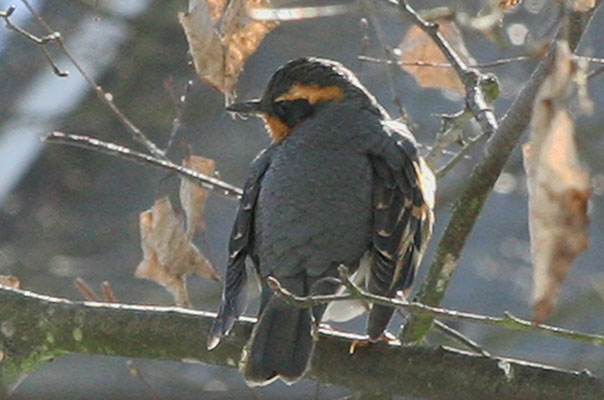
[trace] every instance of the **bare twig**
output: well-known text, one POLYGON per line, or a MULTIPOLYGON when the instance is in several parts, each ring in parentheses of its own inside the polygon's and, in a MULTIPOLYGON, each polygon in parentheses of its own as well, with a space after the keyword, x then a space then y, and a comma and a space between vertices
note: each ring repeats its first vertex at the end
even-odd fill
MULTIPOLYGON (((392 49, 387 43, 386 35, 380 22, 376 14, 377 14, 375 9, 376 5, 374 1, 363 0, 364 9, 366 10, 379 42, 386 57, 393 58, 392 49)), ((394 77, 397 67, 395 66, 391 66, 386 69, 386 78, 388 79, 389 89, 391 93, 393 103, 394 103, 398 110, 400 115, 404 120, 408 120, 408 117, 402 102, 395 88, 394 77)))
POLYGON ((361 18, 359 23, 363 35, 361 39, 360 48, 359 64, 359 68, 358 72, 361 73, 363 68, 363 63, 360 57, 363 57, 365 55, 370 44, 369 27, 369 21, 365 18, 361 18))
POLYGON ((116 303, 118 302, 116 297, 108 281, 104 281, 100 284, 102 289, 105 302, 110 303, 116 303))
POLYGON ((74 279, 74 284, 79 292, 83 296, 85 300, 92 301, 101 301, 100 297, 96 294, 92 288, 81 278, 80 279, 79 277, 74 279))
POLYGON ((31 41, 38 45, 44 45, 51 41, 58 40, 61 36, 59 32, 53 31, 47 35, 40 37, 37 36, 13 24, 9 19, 16 9, 16 6, 12 5, 5 11, 0 11, 0 18, 4 19, 7 28, 16 32, 31 41))
POLYGON ((444 165, 435 171, 435 175, 437 179, 441 179, 459 162, 466 158, 467 154, 486 136, 483 135, 479 135, 469 139, 467 139, 463 147, 444 165))
POLYGON ((161 150, 129 119, 125 115, 114 103, 111 94, 104 91, 102 87, 97 84, 92 77, 73 56, 71 52, 66 47, 60 34, 54 31, 43 18, 31 5, 27 0, 21 0, 38 22, 48 31, 50 35, 55 34, 56 36, 53 40, 64 54, 80 73, 97 95, 97 96, 115 115, 118 119, 130 132, 135 140, 141 144, 155 157, 163 160, 167 160, 165 153, 161 150))
POLYGON ((480 125, 484 135, 490 136, 497 129, 498 125, 495 115, 488 103, 480 83, 484 77, 477 69, 469 67, 454 50, 439 30, 438 24, 424 20, 405 0, 388 0, 389 3, 397 5, 399 10, 410 19, 427 34, 431 37, 453 67, 466 88, 466 106, 472 113, 480 125))
POLYGON ((587 74, 587 78, 588 80, 593 78, 603 73, 604 71, 604 67, 601 67, 591 71, 587 74))
POLYGON ((167 154, 172 146, 177 133, 182 126, 184 113, 188 93, 192 84, 191 80, 187 81, 184 87, 183 94, 179 96, 177 95, 173 86, 173 80, 171 77, 165 81, 165 87, 169 94, 173 102, 176 114, 172 122, 172 127, 164 153, 167 154))
MULTIPOLYGON (((440 68, 453 68, 452 63, 438 63, 419 61, 412 62, 395 60, 383 59, 361 55, 357 58, 363 62, 391 65, 406 66, 440 68)), ((518 56, 509 58, 495 60, 493 61, 466 65, 470 68, 493 68, 509 64, 514 62, 534 60, 529 56, 518 56)))
POLYGON ((61 70, 55 63, 46 48, 47 43, 60 39, 60 32, 52 32, 45 36, 39 37, 15 25, 10 21, 9 17, 13 14, 16 9, 16 6, 12 5, 5 11, 0 11, 0 18, 4 19, 6 28, 14 31, 23 36, 37 45, 39 45, 47 61, 51 66, 55 74, 60 77, 68 77, 70 72, 61 70))
POLYGON ((344 295, 297 296, 281 286, 277 279, 269 277, 268 281, 271 289, 280 297, 289 303, 298 307, 307 308, 323 303, 346 300, 354 298, 377 304, 395 307, 404 309, 413 314, 426 315, 433 317, 477 323, 542 334, 550 336, 563 338, 592 345, 604 347, 604 336, 580 332, 568 329, 542 324, 537 324, 514 316, 506 311, 503 317, 495 317, 430 306, 416 302, 409 302, 402 299, 385 297, 372 294, 358 287, 349 277, 347 268, 340 265, 339 270, 343 286, 350 290, 350 294, 344 295))
POLYGON ((242 193, 241 189, 213 177, 208 176, 191 169, 183 167, 166 160, 158 159, 148 155, 134 151, 126 147, 84 136, 67 134, 59 132, 52 132, 42 139, 44 142, 56 144, 65 144, 95 151, 104 154, 114 156, 146 166, 163 169, 169 172, 178 174, 205 188, 222 194, 228 197, 240 198, 242 193))
POLYGON ((276 294, 288 303, 296 307, 303 308, 311 308, 317 305, 335 301, 348 300, 356 298, 353 294, 339 295, 325 295, 303 296, 299 296, 295 295, 283 287, 277 279, 271 276, 267 277, 267 283, 269 287, 276 294))
POLYGON ((459 343, 474 351, 487 357, 491 357, 491 353, 485 350, 481 345, 464 335, 460 332, 452 328, 448 325, 438 320, 434 320, 434 325, 436 329, 445 335, 452 338, 459 343))

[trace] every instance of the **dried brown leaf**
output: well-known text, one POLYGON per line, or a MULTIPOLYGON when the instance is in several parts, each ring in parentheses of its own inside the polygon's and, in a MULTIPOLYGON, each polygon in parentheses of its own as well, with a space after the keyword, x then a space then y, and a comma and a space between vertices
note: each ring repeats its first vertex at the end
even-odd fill
POLYGON ((243 0, 241 1, 231 1, 228 6, 222 21, 223 46, 225 50, 225 71, 224 88, 226 93, 230 93, 237 81, 240 72, 249 56, 253 54, 259 46, 261 42, 268 33, 279 24, 274 21, 261 21, 253 20, 248 14, 247 10, 250 8, 264 7, 269 5, 267 0, 243 0))
MULTIPOLYGON (((415 63, 419 62, 431 64, 440 64, 449 62, 445 56, 429 35, 416 25, 412 25, 408 30, 398 47, 401 53, 400 61, 404 63, 415 63)), ((465 89, 454 68, 450 68, 423 66, 415 66, 403 65, 402 68, 414 77, 418 84, 423 87, 432 87, 444 89, 450 89, 460 93, 464 93, 465 89)), ((454 21, 449 18, 437 18, 432 21, 439 24, 439 31, 447 40, 464 61, 469 61, 471 57, 465 45, 461 34, 454 21)))
MULTIPOLYGON (((198 228, 205 229, 203 217, 208 191, 186 179, 181 179, 180 190, 180 201, 186 215, 187 225, 186 233, 189 240, 192 239, 195 232, 198 228)), ((209 176, 213 176, 215 169, 215 161, 211 159, 198 156, 192 155, 183 161, 183 166, 209 176)))
POLYGON ((498 5, 500 9, 505 10, 503 11, 508 10, 514 7, 522 2, 522 0, 500 0, 498 5))
POLYGON ((575 0, 573 6, 573 10, 576 11, 580 12, 584 12, 588 11, 594 7, 595 7, 595 0, 575 0))
POLYGON ((177 305, 186 307, 190 306, 186 289, 186 273, 195 273, 210 279, 219 280, 218 275, 210 263, 190 241, 185 234, 182 219, 176 215, 168 198, 157 200, 151 209, 140 214, 139 219, 141 234, 141 245, 143 252, 143 259, 139 264, 135 273, 135 277, 154 280, 173 294, 177 305))
POLYGON ((216 22, 222 17, 225 6, 226 6, 227 0, 205 0, 208 6, 211 19, 214 22, 216 22))
POLYGON ((18 278, 14 276, 10 275, 0 275, 0 285, 12 288, 17 290, 20 286, 20 282, 18 278))
POLYGON ((224 91, 224 52, 220 34, 214 26, 210 8, 205 0, 190 0, 188 12, 178 14, 179 21, 183 28, 189 45, 189 52, 193 60, 196 72, 200 78, 216 88, 217 90, 224 91))
POLYGON ((588 247, 588 238, 586 228, 588 223, 587 208, 589 193, 589 177, 580 164, 574 140, 574 123, 566 107, 567 92, 575 70, 570 52, 566 43, 558 43, 554 67, 540 89, 536 99, 531 125, 532 129, 532 143, 524 147, 525 168, 527 172, 527 181, 529 196, 529 223, 533 269, 533 296, 534 318, 535 322, 543 322, 555 309, 559 288, 575 258, 588 247))
POLYGON ((224 10, 225 0, 189 0, 189 11, 185 13, 179 13, 179 20, 185 32, 196 71, 199 77, 224 93, 229 103, 233 96, 233 90, 239 75, 248 57, 254 53, 267 33, 277 26, 277 22, 271 21, 256 21, 249 17, 247 10, 251 7, 263 7, 268 4, 268 0, 246 0, 230 1, 224 10), (223 10, 224 14, 220 23, 220 30, 216 27, 223 10))

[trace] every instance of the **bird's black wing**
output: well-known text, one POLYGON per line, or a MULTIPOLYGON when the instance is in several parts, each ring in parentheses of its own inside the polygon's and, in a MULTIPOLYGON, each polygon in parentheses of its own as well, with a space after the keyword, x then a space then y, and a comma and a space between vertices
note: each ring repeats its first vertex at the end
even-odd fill
MULTIPOLYGON (((389 297, 395 296, 398 292, 410 288, 432 229, 434 193, 434 176, 418 154, 415 142, 405 125, 388 121, 384 126, 385 135, 380 135, 368 153, 373 167, 373 201, 374 215, 372 259, 368 289, 371 293, 389 297)), ((378 339, 386 328, 394 311, 391 307, 374 305, 370 313, 368 323, 368 334, 371 339, 378 339)))
POLYGON ((256 202, 260 189, 261 180, 269 165, 271 154, 275 146, 271 146, 257 156, 251 164, 250 173, 243 189, 243 193, 230 238, 228 249, 229 256, 222 296, 222 301, 216 318, 209 333, 207 345, 210 350, 216 347, 224 335, 228 334, 238 316, 244 311, 247 301, 246 285, 247 281, 246 260, 247 256, 252 256, 254 215, 256 202))

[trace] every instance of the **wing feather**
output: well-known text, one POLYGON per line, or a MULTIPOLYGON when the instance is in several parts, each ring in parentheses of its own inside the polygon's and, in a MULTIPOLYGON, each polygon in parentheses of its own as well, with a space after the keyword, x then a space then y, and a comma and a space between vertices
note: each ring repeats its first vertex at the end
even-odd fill
MULTIPOLYGON (((433 174, 418 155, 414 140, 403 125, 393 123, 384 125, 385 135, 369 153, 374 172, 374 214, 372 264, 368 287, 369 291, 382 296, 393 297, 399 292, 410 288, 431 232, 433 220, 434 184, 433 174)), ((386 328, 394 310, 390 307, 375 305, 370 313, 368 327, 369 336, 373 339, 378 339, 386 328)))
POLYGON ((273 147, 269 147, 264 151, 252 162, 251 170, 245 185, 228 246, 229 255, 225 283, 223 288, 222 299, 218 314, 211 328, 208 338, 208 349, 212 349, 217 346, 224 335, 228 334, 238 316, 244 311, 247 301, 247 282, 246 259, 249 255, 253 260, 255 255, 251 254, 253 246, 253 228, 255 207, 260 189, 261 180, 269 165, 273 147))

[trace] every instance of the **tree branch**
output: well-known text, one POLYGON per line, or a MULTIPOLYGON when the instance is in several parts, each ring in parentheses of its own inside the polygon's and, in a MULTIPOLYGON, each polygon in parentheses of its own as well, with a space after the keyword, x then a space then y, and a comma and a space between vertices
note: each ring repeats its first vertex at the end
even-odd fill
POLYGON ((110 142, 106 142, 86 136, 67 134, 60 132, 53 132, 42 138, 43 142, 55 144, 64 144, 87 149, 113 156, 143 165, 165 170, 169 172, 178 174, 205 188, 222 194, 229 197, 240 198, 243 190, 218 179, 202 174, 194 170, 175 164, 170 161, 153 157, 110 142))
POLYGON ((480 71, 467 65, 455 51, 438 29, 438 24, 424 20, 405 0, 387 0, 393 4, 397 4, 400 11, 409 18, 420 28, 433 39, 434 42, 440 49, 457 73, 464 85, 466 90, 466 106, 472 113, 481 127, 483 134, 489 136, 497 129, 498 125, 496 118, 493 111, 486 100, 486 96, 480 83, 486 77, 480 71))
MULTIPOLYGON (((206 349, 206 335, 216 314, 173 307, 159 307, 71 301, 0 286, 0 350, 4 356, 0 365, 0 378, 2 383, 11 388, 27 374, 52 357, 69 353, 80 353, 199 362, 214 365, 236 367, 241 350, 251 331, 253 319, 243 318, 236 324, 231 335, 213 352, 206 349)), ((477 399, 498 398, 599 399, 604 396, 604 383, 587 373, 562 370, 546 366, 513 359, 487 357, 445 348, 405 347, 383 343, 357 349, 352 356, 347 352, 352 341, 360 339, 358 335, 322 331, 318 343, 309 377, 323 383, 340 385, 356 390, 377 392, 416 397, 477 399)))
MULTIPOLYGON (((456 201, 453 207, 450 221, 438 244, 435 257, 417 296, 418 302, 432 306, 438 306, 441 302, 469 235, 497 179, 530 120, 534 100, 537 90, 545 78, 553 59, 554 46, 552 45, 516 98, 503 119, 499 127, 485 146, 483 158, 475 165, 462 193, 456 201)), ((401 333, 401 340, 406 343, 419 343, 432 325, 433 317, 423 315, 410 317, 401 333)), ((583 24, 580 29, 573 29, 574 35, 569 41, 574 51, 580 40, 575 36, 584 32, 590 19, 580 18, 583 24)), ((591 17, 596 8, 585 14, 591 17)), ((557 36, 561 34, 560 29, 557 36)))
POLYGON ((404 309, 413 315, 428 316, 433 318, 438 317, 445 319, 458 320, 531 332, 567 339, 583 343, 604 347, 604 336, 584 333, 548 325, 534 323, 514 316, 508 312, 504 312, 504 317, 493 317, 449 309, 433 307, 416 302, 411 302, 401 299, 384 297, 372 294, 360 288, 346 276, 341 283, 350 290, 351 294, 308 296, 296 296, 281 286, 279 282, 273 277, 267 278, 267 284, 276 294, 290 304, 302 308, 309 308, 319 304, 352 299, 360 299, 370 303, 379 304, 404 309))

